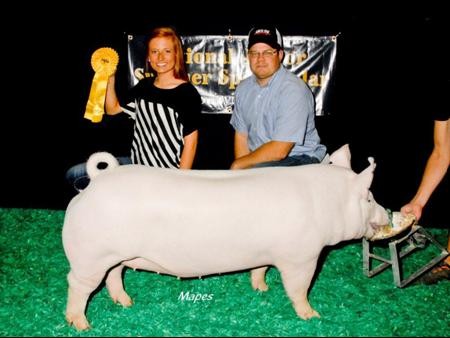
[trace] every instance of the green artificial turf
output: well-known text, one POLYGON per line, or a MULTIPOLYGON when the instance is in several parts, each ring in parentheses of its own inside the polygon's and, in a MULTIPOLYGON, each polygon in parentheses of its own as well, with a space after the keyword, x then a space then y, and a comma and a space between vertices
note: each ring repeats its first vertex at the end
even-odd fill
MULTIPOLYGON (((362 246, 360 240, 347 242, 325 249, 321 257, 316 277, 310 290, 309 299, 312 306, 320 313, 321 317, 306 321, 299 319, 284 291, 279 272, 273 266, 266 275, 270 291, 263 293, 253 291, 250 285, 248 272, 239 272, 196 279, 183 279, 142 271, 125 270, 125 287, 135 304, 130 308, 123 308, 111 301, 104 287, 94 294, 88 305, 87 316, 92 326, 91 331, 79 332, 66 324, 64 316, 66 301, 67 285, 66 278, 69 268, 61 243, 61 232, 65 211, 22 209, 0 209, 0 254, 0 285, 0 336, 442 336, 450 336, 450 282, 444 281, 431 286, 415 283, 399 289, 395 286, 390 268, 370 279, 363 274, 362 263, 362 246), (179 299, 186 293, 204 295, 205 300, 193 301, 179 299)), ((417 250, 405 260, 405 271, 434 255, 431 246, 417 250)), ((442 229, 427 229, 440 243, 446 243, 447 231, 442 229)))

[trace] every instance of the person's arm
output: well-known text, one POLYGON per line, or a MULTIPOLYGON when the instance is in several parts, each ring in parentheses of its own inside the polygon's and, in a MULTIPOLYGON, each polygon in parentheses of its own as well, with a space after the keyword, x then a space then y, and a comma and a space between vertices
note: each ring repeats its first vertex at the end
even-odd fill
POLYGON ((450 161, 450 120, 445 121, 435 121, 434 128, 434 148, 427 162, 422 179, 417 192, 413 199, 408 204, 404 205, 401 209, 402 214, 406 214, 410 213, 414 214, 417 220, 422 216, 422 211, 432 194, 445 175, 448 169, 450 161))
POLYGON ((123 111, 123 110, 120 105, 115 89, 115 73, 108 78, 108 79, 105 102, 105 110, 108 115, 115 115, 123 111))
MULTIPOLYGON (((230 169, 243 169, 252 167, 259 163, 274 161, 278 161, 286 158, 289 153, 294 146, 294 142, 269 141, 253 151, 241 156, 236 158, 232 164, 230 169)), ((242 145, 238 145, 240 151, 244 146, 242 145)), ((241 141, 239 135, 234 138, 238 138, 238 142, 241 141)), ((235 145, 235 156, 238 152, 235 145)))
POLYGON ((196 130, 184 137, 184 145, 180 160, 180 169, 191 169, 193 164, 196 152, 198 140, 198 130, 196 130))
POLYGON ((236 159, 241 157, 250 153, 250 151, 248 145, 248 138, 247 134, 242 133, 238 132, 235 132, 234 141, 234 158, 236 159))

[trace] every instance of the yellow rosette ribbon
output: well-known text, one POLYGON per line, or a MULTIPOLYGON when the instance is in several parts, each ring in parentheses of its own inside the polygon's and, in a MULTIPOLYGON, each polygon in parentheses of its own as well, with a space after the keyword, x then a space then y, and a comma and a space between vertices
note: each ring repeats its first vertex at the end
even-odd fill
POLYGON ((92 83, 90 93, 85 112, 84 118, 88 119, 95 123, 101 122, 104 112, 104 108, 107 84, 108 78, 115 73, 119 60, 118 54, 114 49, 106 47, 97 49, 92 55, 91 60, 91 65, 95 73, 92 83))

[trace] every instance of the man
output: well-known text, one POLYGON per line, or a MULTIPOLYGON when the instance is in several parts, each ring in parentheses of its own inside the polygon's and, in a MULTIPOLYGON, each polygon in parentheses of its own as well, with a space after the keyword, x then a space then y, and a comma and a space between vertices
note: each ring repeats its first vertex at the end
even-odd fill
MULTIPOLYGON (((404 214, 413 213, 418 221, 421 218, 423 209, 434 191, 444 177, 448 169, 450 162, 450 111, 446 102, 444 105, 444 97, 449 93, 450 89, 449 80, 441 89, 440 95, 437 95, 438 101, 443 104, 439 107, 433 107, 434 119, 434 146, 426 164, 422 179, 418 189, 412 200, 401 208, 401 212, 404 214)), ((450 279, 450 255, 442 263, 430 271, 429 273, 422 277, 422 281, 427 284, 432 284, 444 279, 450 279)), ((448 240, 447 250, 450 251, 450 234, 448 240)))
POLYGON ((282 66, 282 61, 284 56, 282 36, 276 28, 262 26, 251 29, 248 38, 248 59, 253 75, 241 82, 235 93, 235 104, 230 123, 235 128, 234 149, 235 159, 230 169, 242 169, 254 167, 273 166, 290 166, 321 162, 326 153, 326 147, 320 143, 320 139, 315 124, 315 104, 312 92, 303 80, 297 77, 282 66))

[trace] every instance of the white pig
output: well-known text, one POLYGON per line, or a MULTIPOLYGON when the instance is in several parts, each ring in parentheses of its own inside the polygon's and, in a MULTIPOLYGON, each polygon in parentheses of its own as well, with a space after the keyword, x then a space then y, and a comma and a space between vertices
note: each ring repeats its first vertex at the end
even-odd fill
POLYGON ((128 307, 133 303, 123 287, 121 273, 124 266, 182 277, 195 277, 247 269, 251 269, 251 282, 254 289, 266 290, 265 273, 268 266, 274 266, 280 271, 284 287, 299 317, 306 319, 320 316, 309 304, 307 294, 321 250, 326 246, 347 240, 373 236, 377 227, 389 223, 387 211, 376 203, 369 191, 375 166, 373 159, 369 158, 370 165, 358 175, 350 169, 350 153, 347 144, 330 156, 332 164, 315 164, 293 167, 276 167, 241 170, 186 170, 154 168, 140 165, 119 165, 113 156, 107 153, 95 153, 88 159, 87 168, 91 181, 86 189, 72 199, 66 211, 62 235, 64 249, 70 265, 66 320, 78 330, 89 329, 89 324, 85 314, 88 297, 99 285, 108 271, 106 286, 113 301, 128 307), (98 162, 106 162, 108 166, 104 171, 97 168, 98 162))

